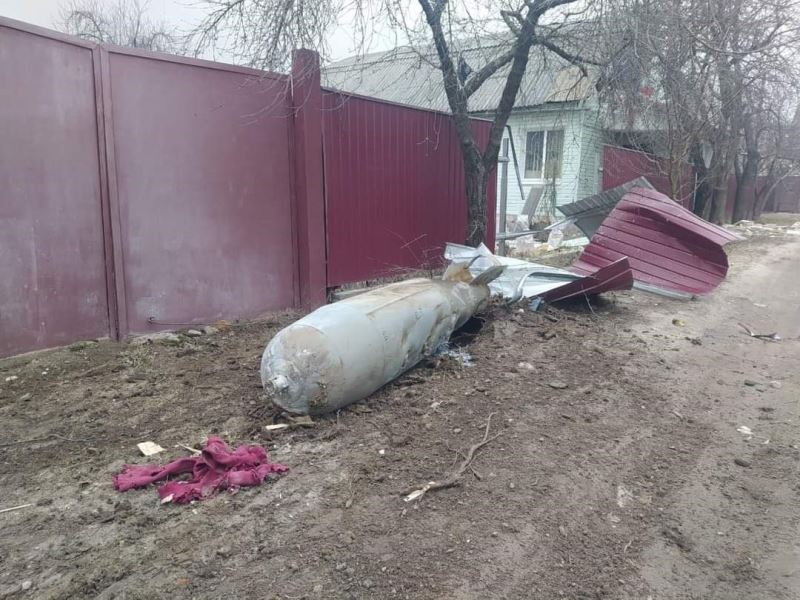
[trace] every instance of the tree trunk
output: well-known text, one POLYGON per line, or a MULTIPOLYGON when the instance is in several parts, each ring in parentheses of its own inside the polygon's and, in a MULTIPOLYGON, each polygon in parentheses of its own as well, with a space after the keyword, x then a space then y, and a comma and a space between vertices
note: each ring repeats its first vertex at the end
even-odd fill
POLYGON ((488 224, 487 205, 487 193, 489 172, 484 167, 482 161, 473 164, 465 155, 464 164, 467 202, 468 206, 466 239, 468 245, 477 246, 485 242, 488 224))
POLYGON ((702 151, 699 144, 695 144, 692 149, 691 156, 692 161, 696 175, 696 184, 694 192, 694 213, 707 220, 710 218, 712 202, 713 189, 709 181, 709 173, 702 156, 702 151))
POLYGON ((744 219, 753 219, 755 214, 756 188, 759 164, 759 158, 757 154, 748 152, 745 162, 740 174, 737 174, 737 187, 735 196, 733 216, 733 222, 737 222, 744 219))

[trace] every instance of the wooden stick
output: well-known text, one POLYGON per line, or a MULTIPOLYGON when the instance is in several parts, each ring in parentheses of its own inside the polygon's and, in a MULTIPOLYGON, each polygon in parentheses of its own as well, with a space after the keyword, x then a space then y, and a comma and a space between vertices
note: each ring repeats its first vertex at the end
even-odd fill
POLYGON ((31 503, 27 503, 29 504, 25 504, 7 508, 3 509, 0 509, 0 513, 4 513, 21 509, 33 506, 35 505, 31 503))
POLYGON ((443 480, 437 481, 431 481, 423 486, 415 486, 407 489, 402 492, 407 502, 420 498, 430 491, 455 487, 461 484, 460 479, 467 469, 471 468, 471 464, 476 454, 481 448, 499 437, 501 432, 489 438, 490 427, 492 417, 497 413, 491 413, 488 417, 483 437, 480 441, 469 448, 464 459, 456 470, 443 480))

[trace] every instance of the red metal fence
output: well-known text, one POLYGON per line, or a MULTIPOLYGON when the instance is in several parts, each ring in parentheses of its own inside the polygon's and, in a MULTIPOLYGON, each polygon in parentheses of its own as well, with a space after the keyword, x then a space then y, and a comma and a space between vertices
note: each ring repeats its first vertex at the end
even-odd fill
MULTIPOLYGON (((251 317, 274 309, 321 304, 330 286, 387 275, 395 267, 425 267, 447 240, 463 241, 466 210, 460 162, 450 122, 444 115, 365 99, 347 98, 320 89, 317 56, 299 50, 291 77, 201 61, 94 44, 0 17, 0 289, 0 356, 103 336, 119 337, 229 318, 251 317), (323 120, 326 164, 323 173, 323 120)), ((479 138, 488 132, 485 122, 475 121, 479 138)))
POLYGON ((109 334, 109 309, 107 301, 100 171, 92 48, 85 44, 34 35, 0 26, 0 180, 0 356, 109 334))
POLYGON ((180 61, 115 48, 104 54, 104 80, 112 82, 104 91, 108 106, 106 145, 110 160, 111 202, 117 261, 117 292, 122 333, 152 332, 154 324, 212 322, 233 315, 246 317, 295 305, 295 270, 293 255, 289 138, 291 134, 290 107, 286 97, 287 79, 215 64, 180 61))
MULTIPOLYGON (((323 126, 328 262, 327 284, 334 286, 381 277, 401 274, 413 269, 441 264, 446 242, 465 239, 466 222, 464 173, 459 144, 452 121, 446 114, 393 104, 326 90, 323 94, 323 126)), ((482 145, 488 141, 490 122, 474 120, 474 132, 482 145)), ((490 186, 488 213, 493 219, 495 212, 494 186, 490 186)), ((491 233, 490 248, 494 243, 494 221, 487 228, 491 233)))
POLYGON ((681 166, 678 197, 672 192, 669 174, 669 165, 665 159, 646 153, 614 146, 607 145, 603 147, 603 166, 602 189, 608 190, 642 176, 647 178, 656 190, 678 201, 685 207, 691 209, 695 182, 694 177, 694 169, 688 164, 681 166))
MULTIPOLYGON (((681 167, 678 199, 672 194, 670 180, 668 174, 668 164, 665 159, 646 153, 609 145, 605 145, 603 151, 603 190, 611 189, 638 177, 646 177, 658 191, 681 202, 685 207, 691 209, 695 183, 695 171, 691 165, 686 164, 681 167)), ((788 177, 777 184, 766 205, 766 210, 773 212, 800 212, 800 176, 788 177)), ((729 221, 733 216, 737 184, 736 177, 732 175, 728 183, 727 199, 725 215, 729 221)), ((766 177, 760 177, 756 187, 760 190, 764 185, 768 185, 766 177)), ((748 193, 755 194, 755 188, 748 193)))

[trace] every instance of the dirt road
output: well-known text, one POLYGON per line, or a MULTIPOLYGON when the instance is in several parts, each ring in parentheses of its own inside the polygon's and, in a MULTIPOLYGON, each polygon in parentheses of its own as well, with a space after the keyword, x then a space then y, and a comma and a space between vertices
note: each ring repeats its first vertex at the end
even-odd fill
POLYGON ((635 292, 615 295, 590 312, 584 304, 540 315, 497 307, 468 348, 476 364, 468 368, 452 361, 424 365, 366 401, 308 428, 267 434, 262 427, 276 417, 263 403, 256 366, 268 337, 293 318, 293 314, 168 346, 101 344, 0 361, 0 508, 33 505, 0 514, 0 598, 365 598, 800 599, 800 371, 800 242, 784 238, 745 243, 732 249, 730 278, 709 298, 683 303, 635 292), (289 474, 263 486, 185 506, 159 505, 154 489, 115 494, 110 479, 125 463, 144 463, 134 444, 149 439, 166 447, 162 460, 186 454, 175 444, 198 445, 213 432, 233 443, 264 443, 274 459, 293 467, 289 474), (502 434, 482 449, 459 487, 430 493, 417 502, 403 502, 400 491, 449 474, 465 449, 480 439, 491 414, 492 433, 502 434), (737 324, 741 320, 760 332, 778 331, 783 341, 769 342, 747 337, 737 324))

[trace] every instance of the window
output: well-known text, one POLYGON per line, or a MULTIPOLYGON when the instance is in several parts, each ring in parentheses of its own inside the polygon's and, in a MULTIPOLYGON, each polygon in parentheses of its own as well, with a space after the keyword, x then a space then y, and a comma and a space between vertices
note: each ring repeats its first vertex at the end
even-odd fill
POLYGON ((525 158, 525 171, 524 178, 529 179, 552 179, 561 177, 564 134, 563 130, 551 130, 547 131, 527 131, 525 158))

